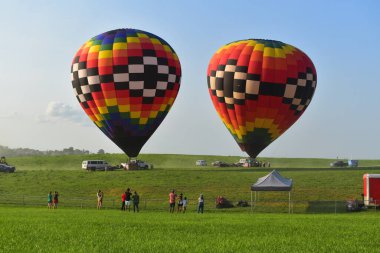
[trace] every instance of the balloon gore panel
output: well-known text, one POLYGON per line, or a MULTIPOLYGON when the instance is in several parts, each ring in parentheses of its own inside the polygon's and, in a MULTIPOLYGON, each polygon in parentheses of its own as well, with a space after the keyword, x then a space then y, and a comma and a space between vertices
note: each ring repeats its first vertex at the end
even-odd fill
POLYGON ((155 35, 144 31, 133 29, 118 29, 101 34, 90 39, 79 49, 73 60, 71 68, 73 89, 78 101, 85 112, 100 130, 107 136, 130 157, 136 157, 145 143, 158 127, 166 116, 174 102, 180 88, 181 70, 179 59, 171 46, 161 38, 155 35))

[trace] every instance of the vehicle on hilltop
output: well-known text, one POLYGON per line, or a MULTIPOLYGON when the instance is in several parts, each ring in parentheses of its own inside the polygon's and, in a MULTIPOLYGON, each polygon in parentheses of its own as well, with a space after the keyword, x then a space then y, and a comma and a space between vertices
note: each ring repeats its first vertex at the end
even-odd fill
POLYGON ((15 166, 10 166, 6 161, 5 157, 3 155, 0 159, 0 172, 10 173, 14 173, 16 169, 15 166))
POLYGON ((196 162, 196 166, 207 166, 207 162, 204 160, 197 160, 196 162))
POLYGON ((15 168, 14 166, 10 166, 5 164, 0 164, 0 172, 10 173, 14 173, 15 172, 15 168))
POLYGON ((216 162, 212 162, 211 165, 215 167, 229 167, 232 165, 222 161, 214 161, 216 162))
POLYGON ((331 163, 330 162, 330 167, 346 167, 348 166, 348 162, 346 162, 342 160, 339 160, 335 161, 331 163))
POLYGON ((121 167, 125 170, 141 170, 146 169, 153 168, 153 165, 147 163, 141 160, 131 159, 129 162, 125 163, 121 163, 121 167))
POLYGON ((84 169, 90 171, 104 171, 113 170, 116 168, 108 164, 109 163, 103 160, 86 160, 82 162, 82 169, 84 169))
POLYGON ((249 158, 240 158, 239 162, 235 163, 234 165, 238 167, 259 167, 260 165, 260 164, 256 159, 248 157, 249 158))

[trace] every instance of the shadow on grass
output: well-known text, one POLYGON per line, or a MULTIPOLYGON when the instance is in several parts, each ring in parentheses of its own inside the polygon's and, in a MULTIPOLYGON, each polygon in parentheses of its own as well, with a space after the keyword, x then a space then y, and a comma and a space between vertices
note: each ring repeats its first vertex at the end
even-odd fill
POLYGON ((307 213, 345 213, 347 212, 346 207, 346 202, 342 201, 309 201, 307 207, 305 211, 307 213))

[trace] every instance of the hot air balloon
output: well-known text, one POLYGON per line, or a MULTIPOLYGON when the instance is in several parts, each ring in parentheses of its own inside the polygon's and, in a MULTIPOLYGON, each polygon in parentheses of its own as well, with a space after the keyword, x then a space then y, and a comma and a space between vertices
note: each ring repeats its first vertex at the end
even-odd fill
POLYGON ((173 48, 163 39, 151 33, 134 29, 118 29, 103 33, 90 39, 80 47, 73 60, 71 68, 72 84, 76 97, 84 111, 100 130, 107 136, 122 150, 130 157, 137 157, 141 149, 165 118, 173 104, 180 88, 181 70, 180 62, 173 48))
POLYGON ((296 122, 306 109, 310 103, 316 88, 317 80, 316 69, 308 56, 297 48, 279 41, 258 39, 248 39, 233 42, 223 46, 214 54, 208 66, 207 75, 208 89, 214 106, 219 116, 242 150, 246 152, 251 158, 256 158, 258 154, 296 122))

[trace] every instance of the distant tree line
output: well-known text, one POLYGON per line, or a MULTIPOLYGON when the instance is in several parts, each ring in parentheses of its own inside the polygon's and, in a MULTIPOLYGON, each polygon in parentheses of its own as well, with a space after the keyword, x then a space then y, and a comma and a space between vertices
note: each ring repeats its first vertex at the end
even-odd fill
POLYGON ((44 156, 44 155, 48 156, 69 155, 78 155, 89 154, 91 153, 87 150, 74 149, 73 147, 65 148, 62 150, 51 150, 43 151, 27 148, 17 148, 13 149, 6 146, 4 146, 0 145, 0 156, 10 157, 23 156, 44 156))

